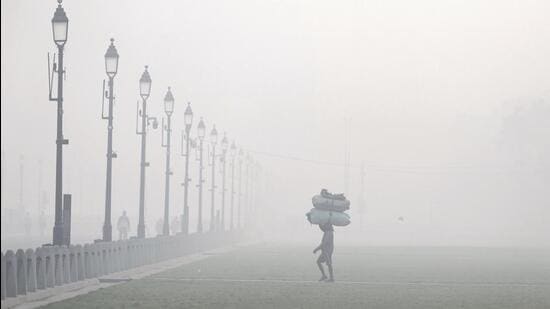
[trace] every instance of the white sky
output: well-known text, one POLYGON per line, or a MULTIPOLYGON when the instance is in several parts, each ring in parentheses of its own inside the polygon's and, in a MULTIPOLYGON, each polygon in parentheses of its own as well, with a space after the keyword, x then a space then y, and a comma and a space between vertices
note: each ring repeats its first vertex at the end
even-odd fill
MULTIPOLYGON (((209 132, 212 124, 246 149, 327 162, 343 164, 346 139, 350 138, 352 171, 348 196, 358 198, 359 166, 365 161, 369 227, 369 240, 384 239, 400 243, 517 244, 548 244, 549 218, 548 177, 507 174, 511 167, 497 144, 502 120, 513 106, 550 99, 550 1, 387 1, 66 1, 64 6, 70 21, 66 50, 65 137, 71 141, 65 149, 65 191, 73 194, 75 216, 102 216, 105 174, 106 122, 100 119, 102 81, 105 77, 103 56, 112 36, 121 58, 115 82, 115 119, 114 148, 119 156, 114 162, 113 219, 125 208, 136 226, 139 168, 139 137, 135 135, 135 105, 138 98, 138 80, 145 64, 149 64, 153 87, 149 106, 152 114, 162 116, 162 99, 168 86, 172 87, 176 101, 175 114, 174 155, 179 149, 185 103, 191 100, 196 119, 203 115, 209 132), (411 219, 406 222, 416 233, 412 241, 395 231, 394 219, 401 214, 411 219)), ((36 206, 36 161, 44 160, 44 187, 53 203, 55 152, 55 103, 47 100, 47 52, 54 52, 50 21, 57 2, 38 0, 3 0, 2 5, 2 56, 1 85, 2 113, 2 148, 6 153, 7 167, 4 206, 12 209, 18 198, 18 157, 25 155, 29 209, 36 206)), ((281 214, 295 218, 301 229, 311 196, 322 186, 338 192, 344 189, 343 168, 281 159, 258 154, 256 158, 271 174, 271 203, 267 204, 281 214)), ((147 212, 150 226, 162 215, 164 154, 158 129, 149 135, 148 156, 152 166, 148 170, 147 212)), ((183 158, 173 155, 172 214, 180 214, 182 202, 183 158)), ((196 166, 190 173, 196 178, 196 166)))

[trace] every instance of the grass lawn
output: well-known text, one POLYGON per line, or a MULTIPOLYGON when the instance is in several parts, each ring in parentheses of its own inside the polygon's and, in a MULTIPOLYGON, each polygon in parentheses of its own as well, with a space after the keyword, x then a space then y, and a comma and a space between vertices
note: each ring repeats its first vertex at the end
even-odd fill
POLYGON ((103 289, 81 296, 47 306, 47 308, 281 308, 527 308, 550 308, 550 252, 542 250, 466 248, 420 248, 336 247, 334 258, 336 283, 320 283, 316 281, 320 276, 310 247, 269 244, 263 244, 244 248, 218 255, 143 279, 103 289))

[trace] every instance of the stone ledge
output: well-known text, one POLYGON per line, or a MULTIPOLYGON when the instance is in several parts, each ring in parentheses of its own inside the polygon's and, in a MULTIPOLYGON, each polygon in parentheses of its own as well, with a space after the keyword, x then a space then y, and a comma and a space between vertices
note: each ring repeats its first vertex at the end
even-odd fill
POLYGON ((1 302, 1 308, 6 308, 27 309, 36 308, 85 294, 104 288, 134 280, 140 279, 146 277, 190 263, 208 258, 214 255, 225 253, 237 248, 252 244, 252 242, 244 244, 237 244, 226 247, 199 252, 161 262, 114 273, 96 278, 72 283, 43 290, 13 298, 9 298, 1 302))

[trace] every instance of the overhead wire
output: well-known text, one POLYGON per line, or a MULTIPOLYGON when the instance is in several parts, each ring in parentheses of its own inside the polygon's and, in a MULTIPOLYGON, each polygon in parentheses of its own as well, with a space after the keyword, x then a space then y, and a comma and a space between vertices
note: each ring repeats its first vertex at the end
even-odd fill
MULTIPOLYGON (((365 169, 377 172, 403 173, 414 174, 434 174, 457 173, 486 172, 506 172, 512 170, 506 167, 478 166, 466 164, 451 164, 438 166, 436 165, 396 165, 390 166, 378 164, 364 164, 365 169)), ((273 153, 270 152, 247 149, 251 153, 276 158, 309 163, 318 165, 339 167, 346 168, 346 163, 331 162, 327 161, 304 158, 290 155, 273 153)), ((350 167, 359 168, 362 166, 349 164, 350 167)))

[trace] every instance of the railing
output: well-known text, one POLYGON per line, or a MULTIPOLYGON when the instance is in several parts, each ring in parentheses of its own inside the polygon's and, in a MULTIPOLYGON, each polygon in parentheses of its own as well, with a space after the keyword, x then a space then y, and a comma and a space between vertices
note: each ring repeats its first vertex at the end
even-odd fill
POLYGON ((200 234, 165 236, 159 236, 154 238, 134 239, 72 246, 48 246, 24 250, 20 249, 16 251, 9 250, 1 254, 1 299, 15 297, 66 284, 100 277, 108 274, 162 261, 227 245, 233 244, 240 240, 242 234, 239 230, 228 232, 211 232, 200 234))

